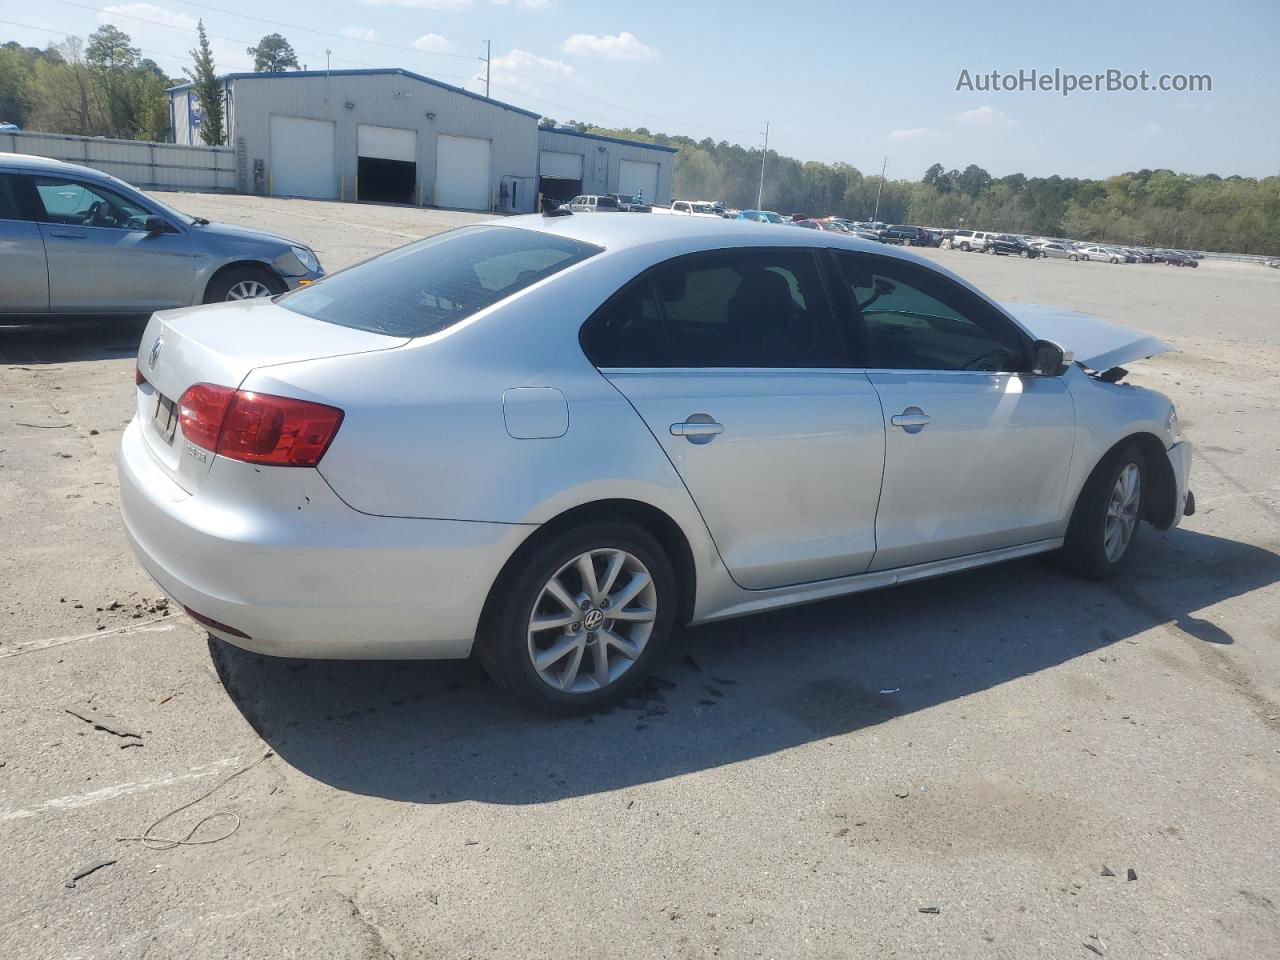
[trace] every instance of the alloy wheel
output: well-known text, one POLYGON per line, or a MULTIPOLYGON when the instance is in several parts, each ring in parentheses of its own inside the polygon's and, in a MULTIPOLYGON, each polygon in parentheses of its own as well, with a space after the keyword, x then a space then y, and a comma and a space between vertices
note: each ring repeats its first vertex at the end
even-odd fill
POLYGON ((608 687, 626 673, 642 655, 654 628, 657 611, 657 591, 651 573, 637 557, 622 549, 600 548, 582 553, 561 567, 542 588, 533 607, 528 626, 528 654, 536 675, 549 686, 564 693, 587 693, 608 687))
POLYGON ((232 285, 226 294, 226 300, 234 301, 272 296, 272 290, 263 282, 256 280, 251 279, 240 281, 232 285))
POLYGON ((1141 472, 1137 464, 1130 462, 1122 469, 1115 482, 1108 502, 1103 535, 1104 554, 1109 562, 1116 563, 1123 556, 1131 541, 1138 522, 1141 496, 1141 472))

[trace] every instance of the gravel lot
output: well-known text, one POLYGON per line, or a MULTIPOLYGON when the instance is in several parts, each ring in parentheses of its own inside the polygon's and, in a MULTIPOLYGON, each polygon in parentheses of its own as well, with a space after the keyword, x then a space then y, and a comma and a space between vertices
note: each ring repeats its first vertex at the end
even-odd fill
MULTIPOLYGON (((1198 271, 929 252, 1001 299, 1053 303, 1127 322, 1172 341, 1180 352, 1135 365, 1131 379, 1169 393, 1198 452, 1192 475, 1200 512, 1168 537, 1146 528, 1129 573, 1106 585, 1074 581, 1031 561, 690 631, 666 667, 658 700, 590 719, 554 722, 526 716, 467 663, 339 663, 269 660, 218 644, 176 611, 170 617, 128 550, 117 519, 114 454, 132 402, 131 367, 141 324, 0 329, 0 844, 0 958, 746 957, 1225 958, 1280 956, 1280 385, 1280 271, 1207 261, 1198 271), (238 830, 223 841, 156 851, 128 838, 270 751, 275 754, 155 831, 178 839, 209 814, 195 840, 238 830), (117 861, 68 887, 72 875, 104 859, 117 861), (69 708, 126 734, 96 729, 69 708)), ((313 245, 329 269, 472 218, 462 213, 186 194, 165 199, 197 215, 277 229, 313 245)))

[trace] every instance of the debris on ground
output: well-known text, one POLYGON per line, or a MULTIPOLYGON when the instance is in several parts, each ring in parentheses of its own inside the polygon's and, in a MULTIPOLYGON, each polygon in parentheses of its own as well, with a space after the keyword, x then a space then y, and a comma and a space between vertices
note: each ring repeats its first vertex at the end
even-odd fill
POLYGON ((98 861, 87 866, 78 871, 65 883, 65 887, 69 889, 76 889, 78 881, 103 868, 118 863, 113 859, 98 861))
POLYGON ((1104 877, 1113 877, 1117 875, 1108 867, 1104 864, 1102 867, 1100 875, 1104 877))
POLYGON ((17 426, 40 429, 62 429, 72 427, 71 423, 55 424, 40 424, 18 421, 13 422, 17 426))
POLYGON ((135 738, 140 741, 142 739, 140 734, 127 729, 115 721, 108 721, 88 709, 80 707, 65 707, 65 712, 91 725, 96 729, 124 738, 135 738))
POLYGON ((910 791, 895 791, 894 796, 899 799, 905 799, 910 795, 910 791))
POLYGON ((1134 868, 1130 867, 1127 871, 1126 877, 1128 881, 1136 881, 1138 878, 1137 872, 1134 868))
POLYGON ((918 912, 922 914, 938 915, 941 911, 939 906, 927 906, 918 908, 918 912))
POLYGON ((1087 949, 1099 956, 1104 956, 1104 951, 1099 946, 1086 941, 1082 945, 1087 949))

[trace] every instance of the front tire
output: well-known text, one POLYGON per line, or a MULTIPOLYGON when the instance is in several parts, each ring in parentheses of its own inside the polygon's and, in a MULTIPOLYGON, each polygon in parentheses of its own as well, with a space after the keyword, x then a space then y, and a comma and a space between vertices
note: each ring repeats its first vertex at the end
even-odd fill
POLYGON ((1142 522, 1144 483, 1147 477, 1147 460, 1140 447, 1131 443, 1112 454, 1096 467, 1083 488, 1071 518, 1061 555, 1065 567, 1072 573, 1092 579, 1104 579, 1114 576, 1128 563, 1142 522))
POLYGON ((1027 250, 1020 250, 1020 258, 1026 259, 1030 256, 1027 250))
POLYGON ((678 589, 673 567, 658 541, 643 528, 624 521, 596 521, 553 537, 504 573, 494 591, 477 642, 478 659, 492 678, 533 710, 562 717, 597 710, 623 700, 642 680, 649 666, 669 641, 678 605, 678 589))
MULTIPOLYGON (((1079 260, 1079 256, 1072 254, 1074 255, 1070 255, 1069 259, 1073 262, 1075 262, 1079 260)), ((1087 260, 1087 256, 1085 259, 1087 260)))
POLYGON ((280 279, 265 268, 247 266, 230 268, 217 276, 208 284, 203 303, 247 300, 273 296, 285 292, 286 286, 280 279))

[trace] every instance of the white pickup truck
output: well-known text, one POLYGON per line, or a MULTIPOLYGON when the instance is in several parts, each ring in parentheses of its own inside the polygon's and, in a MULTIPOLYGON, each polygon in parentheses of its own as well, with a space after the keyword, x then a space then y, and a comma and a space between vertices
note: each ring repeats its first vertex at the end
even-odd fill
POLYGON ((656 205, 651 209, 654 214, 669 214, 685 216, 710 217, 721 217, 720 213, 716 211, 713 205, 708 202, 675 200, 669 208, 656 205))

